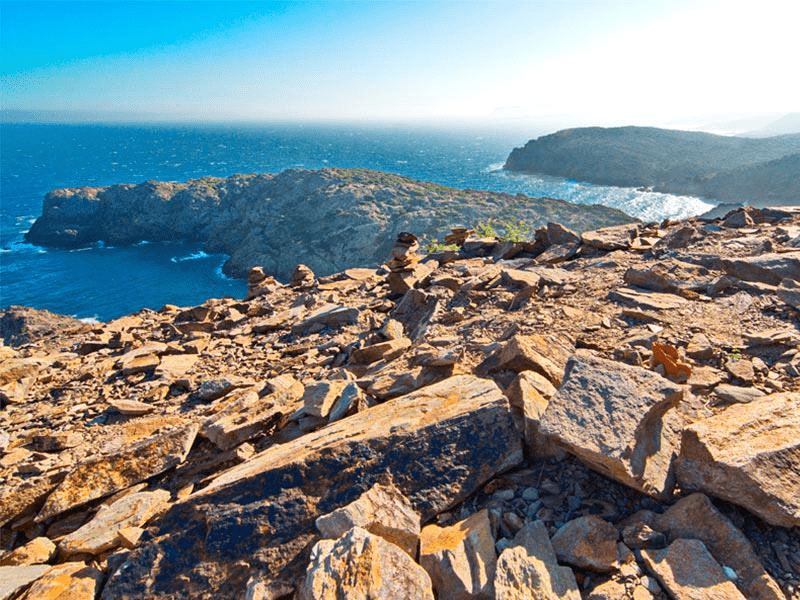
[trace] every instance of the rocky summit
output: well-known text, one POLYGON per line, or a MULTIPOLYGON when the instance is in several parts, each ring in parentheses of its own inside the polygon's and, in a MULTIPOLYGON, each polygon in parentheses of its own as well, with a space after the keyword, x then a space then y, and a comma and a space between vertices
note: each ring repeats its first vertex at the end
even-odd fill
POLYGON ((193 307, 163 306, 102 324, 12 306, 0 318, 0 506, 0 598, 140 599, 218 598, 277 599, 631 599, 800 599, 800 209, 746 208, 720 218, 621 225, 580 233, 551 221, 526 241, 501 240, 458 228, 447 239, 455 248, 427 255, 410 228, 382 240, 384 266, 323 274, 305 261, 282 284, 257 265, 249 272, 247 297, 214 299, 193 307))

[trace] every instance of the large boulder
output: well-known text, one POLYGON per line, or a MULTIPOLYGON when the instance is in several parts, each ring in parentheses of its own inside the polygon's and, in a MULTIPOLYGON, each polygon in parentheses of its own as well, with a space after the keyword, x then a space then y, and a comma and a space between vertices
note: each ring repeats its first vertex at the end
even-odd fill
POLYGON ((310 563, 297 595, 298 600, 326 600, 335 598, 342 600, 359 600, 367 598, 386 600, 434 600, 430 578, 423 568, 413 561, 406 552, 381 537, 355 526, 336 541, 322 540, 317 543, 312 551, 310 563))
POLYGON ((676 411, 672 410, 683 397, 683 388, 652 371, 600 358, 586 350, 579 350, 567 363, 563 384, 551 399, 539 423, 540 433, 557 445, 574 454, 593 468, 624 484, 657 497, 667 495, 673 484, 672 460, 678 449, 679 434, 676 411))
POLYGON ((282 580, 294 585, 301 576, 317 537, 313 532, 315 519, 349 503, 377 483, 389 478, 425 521, 470 495, 490 478, 522 461, 521 439, 515 429, 508 402, 494 382, 462 374, 332 423, 320 430, 266 450, 217 477, 206 487, 174 506, 161 520, 155 538, 136 549, 106 584, 104 599, 199 597, 203 596, 234 597, 244 594, 248 573, 259 570, 267 582, 282 580))
POLYGON ((701 491, 743 506, 769 523, 784 527, 800 526, 800 397, 796 393, 788 392, 757 399, 745 404, 736 404, 715 415, 694 423, 684 430, 680 454, 676 469, 678 479, 684 489, 701 491))

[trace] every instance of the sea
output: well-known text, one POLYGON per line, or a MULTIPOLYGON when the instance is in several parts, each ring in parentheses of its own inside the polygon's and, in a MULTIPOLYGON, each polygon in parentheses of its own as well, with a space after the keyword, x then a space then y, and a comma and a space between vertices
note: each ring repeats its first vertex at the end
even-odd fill
POLYGON ((533 127, 515 129, 473 125, 467 126, 284 123, 276 124, 189 124, 171 125, 3 123, 0 127, 0 309, 13 305, 29 306, 89 320, 105 321, 146 308, 157 309, 166 304, 193 306, 213 297, 242 297, 247 289, 245 281, 227 278, 220 269, 227 257, 203 252, 199 246, 181 243, 141 243, 120 248, 101 244, 77 250, 48 249, 25 243, 24 234, 41 213, 44 194, 58 188, 144 182, 148 180, 182 181, 203 176, 227 176, 239 173, 276 173, 289 168, 366 167, 459 188, 509 192, 563 199, 578 204, 602 204, 617 208, 648 222, 703 213, 715 206, 699 198, 659 193, 641 189, 610 187, 551 177, 509 174, 501 169, 511 149, 550 131, 533 127))

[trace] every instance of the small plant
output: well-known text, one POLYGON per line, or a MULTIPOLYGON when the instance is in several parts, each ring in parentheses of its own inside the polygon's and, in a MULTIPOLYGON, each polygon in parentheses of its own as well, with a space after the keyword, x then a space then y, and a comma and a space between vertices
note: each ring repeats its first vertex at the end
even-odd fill
POLYGON ((478 237, 483 238, 495 238, 499 237, 498 234, 491 221, 486 222, 488 223, 480 223, 475 226, 475 230, 478 237))
POLYGON ((731 359, 734 363, 735 362, 742 359, 742 355, 740 349, 734 347, 731 351, 731 359))
POLYGON ((500 238, 503 241, 521 242, 530 238, 530 228, 527 226, 521 220, 516 223, 509 222, 504 224, 503 228, 505 232, 504 236, 500 238))

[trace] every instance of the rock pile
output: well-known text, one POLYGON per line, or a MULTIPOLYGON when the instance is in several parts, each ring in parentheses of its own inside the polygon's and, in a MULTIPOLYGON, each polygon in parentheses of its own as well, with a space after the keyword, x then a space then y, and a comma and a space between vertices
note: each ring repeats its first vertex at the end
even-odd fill
POLYGON ((246 300, 214 299, 196 307, 147 310, 106 323, 85 324, 47 313, 12 307, 0 319, 6 344, 0 350, 0 598, 126 598, 541 598, 609 599, 724 598, 793 599, 800 597, 800 314, 792 291, 800 287, 800 210, 746 209, 722 219, 627 225, 578 235, 554 224, 536 231, 534 241, 510 243, 466 234, 460 251, 422 257, 415 235, 401 234, 386 269, 353 269, 321 278, 301 268, 296 285, 283 285, 254 268, 246 300))

